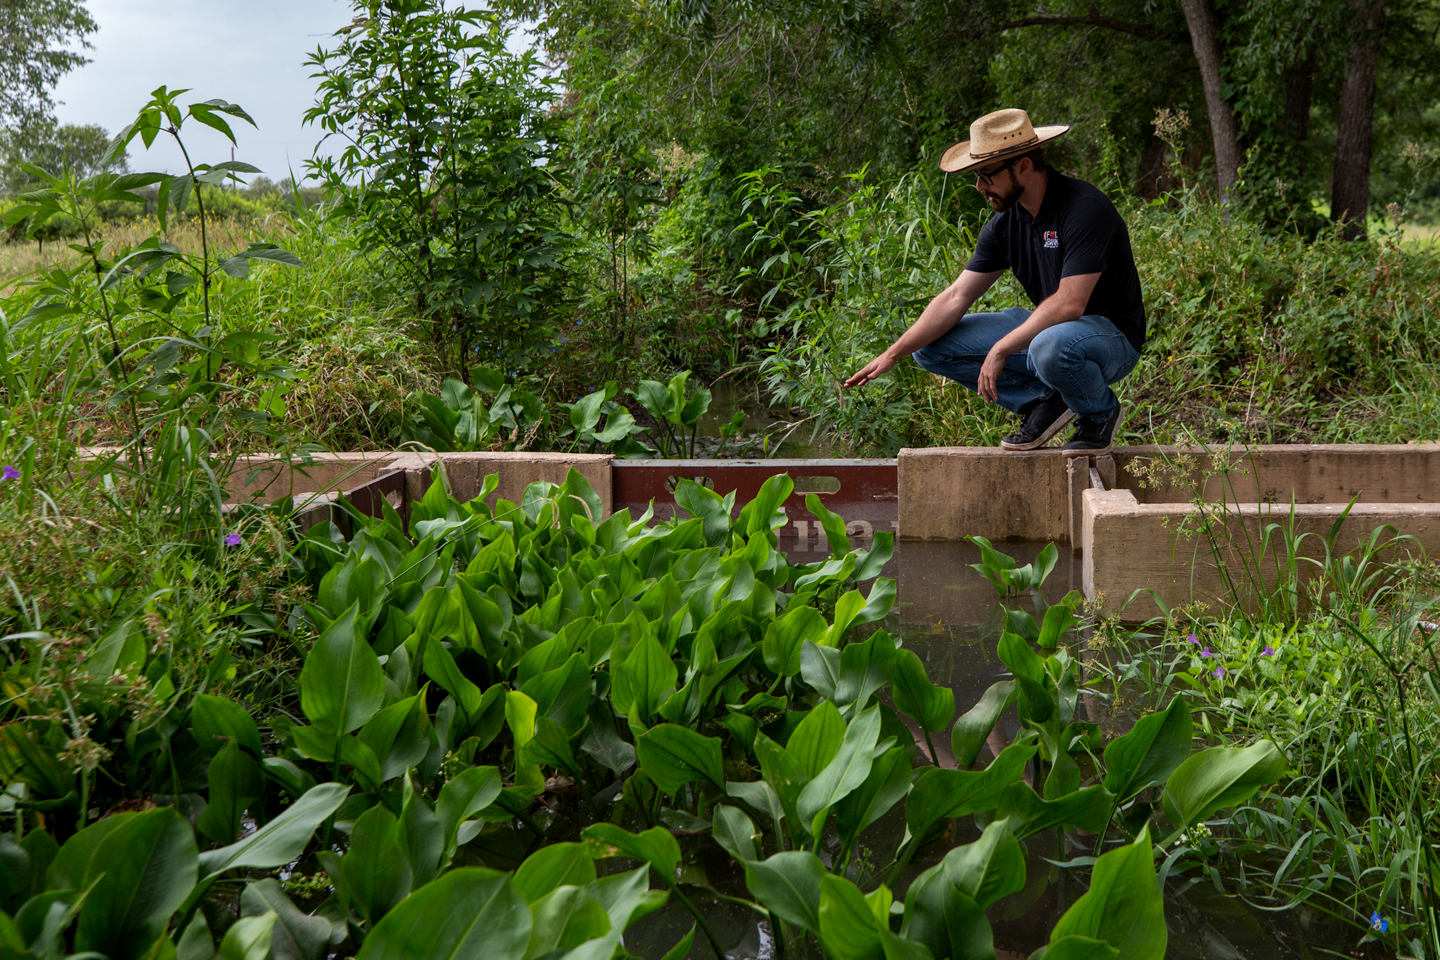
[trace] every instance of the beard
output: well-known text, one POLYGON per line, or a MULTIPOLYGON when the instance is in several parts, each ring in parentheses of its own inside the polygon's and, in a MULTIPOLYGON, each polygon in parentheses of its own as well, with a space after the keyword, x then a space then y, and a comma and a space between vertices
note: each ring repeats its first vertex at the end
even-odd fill
POLYGON ((988 187, 982 187, 980 191, 995 212, 1004 212, 1013 207, 1023 192, 1022 186, 1015 182, 1013 176, 1008 178, 1008 185, 1002 186, 999 182, 988 187))

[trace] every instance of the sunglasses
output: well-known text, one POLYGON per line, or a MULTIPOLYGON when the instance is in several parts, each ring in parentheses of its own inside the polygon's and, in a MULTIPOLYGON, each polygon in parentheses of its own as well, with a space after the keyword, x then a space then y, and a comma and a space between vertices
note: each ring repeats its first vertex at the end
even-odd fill
POLYGON ((1012 166, 1015 160, 1011 159, 989 173, 984 173, 976 172, 976 176, 978 180, 987 186, 992 186, 994 181, 994 177, 1012 166))

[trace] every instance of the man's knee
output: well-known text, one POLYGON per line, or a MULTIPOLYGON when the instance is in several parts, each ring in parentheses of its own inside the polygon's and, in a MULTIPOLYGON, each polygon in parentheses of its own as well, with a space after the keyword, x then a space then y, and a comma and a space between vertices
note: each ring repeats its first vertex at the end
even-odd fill
POLYGON ((936 368, 943 363, 943 358, 938 355, 931 344, 916 350, 911 356, 920 367, 928 372, 935 373, 940 371, 936 368))
POLYGON ((1049 375, 1058 373, 1068 364, 1067 349, 1071 339, 1058 333, 1054 326, 1038 333, 1030 344, 1028 349, 1032 363, 1037 375, 1048 382, 1049 375))

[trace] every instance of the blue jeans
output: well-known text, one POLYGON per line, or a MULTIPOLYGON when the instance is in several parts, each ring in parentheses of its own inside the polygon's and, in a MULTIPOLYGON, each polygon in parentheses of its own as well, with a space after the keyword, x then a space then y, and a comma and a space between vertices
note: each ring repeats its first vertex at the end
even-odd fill
MULTIPOLYGON (((1017 413, 1030 402, 1050 397, 1056 390, 1075 414, 1092 419, 1107 419, 1119 403, 1109 385, 1128 375, 1139 361, 1139 352, 1109 319, 1096 315, 1084 315, 1075 320, 1059 323, 1040 332, 1027 348, 1010 355, 997 382, 998 400, 1003 407, 1017 413)), ((1011 308, 1000 312, 965 315, 952 329, 913 355, 923 369, 945 376, 975 392, 981 367, 992 346, 1029 317, 1032 311, 1021 308, 1011 308)))

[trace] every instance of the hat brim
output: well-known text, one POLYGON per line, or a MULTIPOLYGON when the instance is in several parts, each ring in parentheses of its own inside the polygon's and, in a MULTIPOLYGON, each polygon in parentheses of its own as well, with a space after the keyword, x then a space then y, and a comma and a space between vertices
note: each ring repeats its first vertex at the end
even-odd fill
POLYGON ((1009 157, 1021 155, 1062 136, 1070 130, 1072 126, 1068 125, 1045 125, 1034 127, 1036 139, 1003 151, 976 158, 970 155, 970 139, 951 146, 942 156, 938 165, 943 172, 961 172, 978 167, 986 166, 1009 157))

